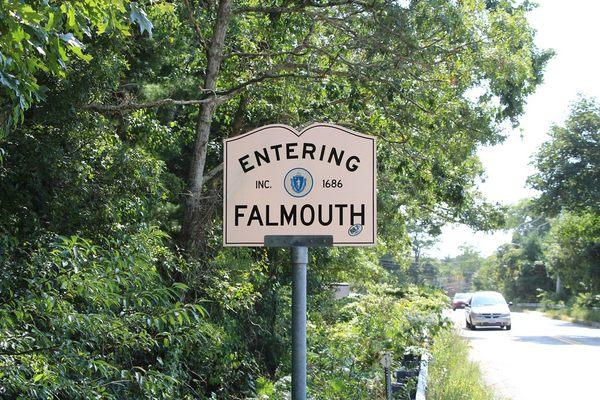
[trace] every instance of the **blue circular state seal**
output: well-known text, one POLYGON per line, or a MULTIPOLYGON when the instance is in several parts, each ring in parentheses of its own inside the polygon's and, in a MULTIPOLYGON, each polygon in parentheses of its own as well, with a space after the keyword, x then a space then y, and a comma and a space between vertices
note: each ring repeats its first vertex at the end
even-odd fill
POLYGON ((297 167, 299 168, 294 168, 287 172, 284 178, 284 186, 288 194, 294 197, 303 197, 307 195, 312 190, 314 182, 312 176, 306 169, 297 167))

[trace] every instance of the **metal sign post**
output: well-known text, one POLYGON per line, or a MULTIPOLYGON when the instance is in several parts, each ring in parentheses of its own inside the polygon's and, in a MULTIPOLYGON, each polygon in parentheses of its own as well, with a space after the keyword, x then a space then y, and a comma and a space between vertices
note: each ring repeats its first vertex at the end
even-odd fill
POLYGON ((384 367, 385 381, 386 400, 391 400, 392 398, 391 372, 390 368, 392 364, 392 357, 390 352, 385 352, 380 360, 381 365, 384 367))
POLYGON ((307 350, 306 339, 307 305, 307 277, 308 247, 329 247, 333 245, 333 236, 323 235, 316 236, 308 235, 273 235, 264 237, 265 247, 291 247, 292 251, 292 400, 306 400, 307 364, 306 356, 307 350))
POLYGON ((306 386, 307 372, 306 349, 306 307, 307 301, 306 294, 307 276, 308 248, 305 246, 294 246, 292 249, 292 322, 292 400, 302 400, 306 399, 306 386))

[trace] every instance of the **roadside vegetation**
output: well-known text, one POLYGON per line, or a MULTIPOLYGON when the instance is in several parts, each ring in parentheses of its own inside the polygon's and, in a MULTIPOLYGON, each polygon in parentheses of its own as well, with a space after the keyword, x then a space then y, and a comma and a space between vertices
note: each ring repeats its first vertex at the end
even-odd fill
POLYGON ((478 364, 469 359, 469 344, 453 329, 447 329, 441 331, 434 339, 432 349, 432 360, 429 366, 429 372, 427 400, 494 400, 498 399, 491 388, 485 384, 481 370, 478 364))
POLYGON ((600 307, 600 188, 600 103, 595 99, 582 98, 573 104, 570 115, 562 126, 554 126, 550 132, 550 140, 542 146, 534 161, 539 172, 529 178, 530 185, 541 192, 539 197, 524 201, 512 208, 509 218, 509 225, 515 229, 512 242, 500 247, 497 251, 473 277, 474 288, 500 288, 514 301, 539 302, 553 314, 564 314, 581 320, 597 320, 600 307), (567 306, 563 309, 553 309, 553 306, 567 306))
POLYGON ((546 315, 559 319, 582 321, 600 322, 600 295, 580 294, 569 299, 566 303, 563 301, 556 302, 551 300, 542 302, 542 308, 546 315))
MULTIPOLYGON (((371 286, 367 293, 342 300, 331 304, 319 314, 313 314, 310 319, 308 351, 309 377, 309 397, 321 400, 370 399, 385 399, 385 381, 380 359, 385 352, 390 352, 393 358, 392 371, 401 369, 400 362, 405 354, 419 355, 426 351, 427 340, 442 329, 448 327, 448 322, 441 315, 447 303, 447 297, 440 291, 409 286, 400 289, 385 285, 371 286)), ((289 398, 289 376, 283 376, 276 381, 262 380, 258 392, 259 398, 283 400, 289 398)))
POLYGON ((423 260, 423 271, 429 271, 430 280, 450 291, 494 290, 503 292, 507 299, 514 302, 539 303, 550 315, 570 317, 582 320, 597 321, 600 313, 600 106, 598 99, 579 98, 572 106, 571 113, 563 125, 555 125, 549 132, 550 139, 540 149, 534 160, 538 172, 529 178, 529 185, 540 192, 538 198, 526 199, 508 209, 506 228, 514 229, 511 242, 501 245, 492 256, 485 258, 466 246, 459 256, 442 260, 423 260))
POLYGON ((600 323, 600 310, 596 309, 583 308, 579 306, 565 306, 565 308, 548 308, 543 306, 542 309, 546 315, 552 318, 557 319, 574 322, 596 322, 600 323))

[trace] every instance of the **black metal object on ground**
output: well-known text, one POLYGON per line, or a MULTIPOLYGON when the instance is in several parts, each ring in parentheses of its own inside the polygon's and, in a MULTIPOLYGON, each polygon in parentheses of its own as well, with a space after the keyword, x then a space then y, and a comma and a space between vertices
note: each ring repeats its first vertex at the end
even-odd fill
POLYGON ((397 381, 392 383, 392 392, 397 396, 403 396, 401 397, 395 397, 396 399, 409 400, 414 400, 416 396, 417 382, 417 378, 420 373, 420 356, 412 354, 403 355, 401 362, 401 369, 394 372, 394 376, 397 381))

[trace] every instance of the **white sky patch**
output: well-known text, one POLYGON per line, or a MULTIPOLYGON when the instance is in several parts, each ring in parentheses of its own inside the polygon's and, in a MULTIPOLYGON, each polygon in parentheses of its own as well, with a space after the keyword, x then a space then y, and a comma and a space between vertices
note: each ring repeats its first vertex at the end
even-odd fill
MULTIPOLYGON (((531 158, 541 144, 548 139, 547 133, 552 124, 562 124, 569 112, 570 103, 577 99, 578 94, 600 97, 600 54, 597 49, 600 36, 600 25, 597 20, 600 15, 600 1, 575 0, 567 2, 555 0, 538 0, 539 7, 530 14, 529 21, 537 31, 536 43, 539 48, 553 48, 557 54, 547 65, 544 76, 544 82, 529 99, 519 128, 510 132, 504 143, 497 146, 480 148, 478 152, 486 171, 486 179, 479 186, 489 201, 512 205, 521 199, 534 196, 536 192, 526 187, 526 178, 536 171, 530 163, 531 158)), ((483 256, 490 256, 498 246, 510 240, 512 233, 501 231, 491 234, 475 233, 465 226, 447 226, 443 230, 438 247, 428 251, 428 255, 438 257, 459 255, 459 246, 465 244, 471 245, 480 251, 483 256)))
POLYGON ((400 7, 405 8, 409 8, 410 6, 411 0, 398 0, 397 3, 400 7))

